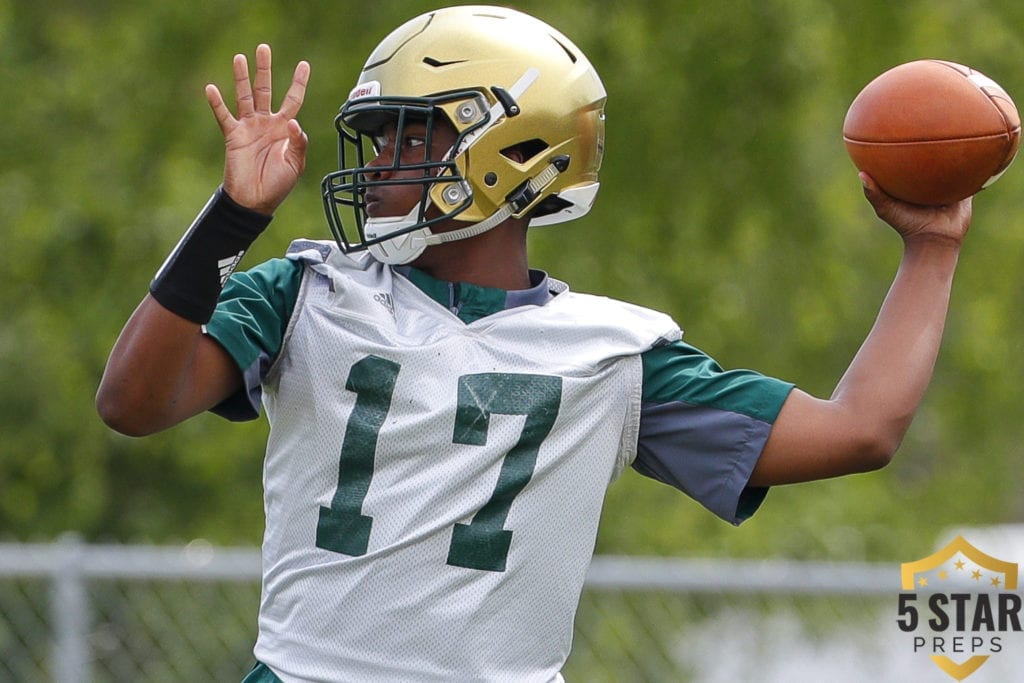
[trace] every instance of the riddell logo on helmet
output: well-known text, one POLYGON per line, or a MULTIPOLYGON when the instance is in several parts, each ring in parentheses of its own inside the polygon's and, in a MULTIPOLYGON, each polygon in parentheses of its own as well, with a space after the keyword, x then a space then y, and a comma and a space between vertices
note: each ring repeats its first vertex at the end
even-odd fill
POLYGON ((379 81, 371 81, 369 82, 360 84, 353 88, 348 97, 349 101, 361 98, 379 96, 381 90, 379 81))

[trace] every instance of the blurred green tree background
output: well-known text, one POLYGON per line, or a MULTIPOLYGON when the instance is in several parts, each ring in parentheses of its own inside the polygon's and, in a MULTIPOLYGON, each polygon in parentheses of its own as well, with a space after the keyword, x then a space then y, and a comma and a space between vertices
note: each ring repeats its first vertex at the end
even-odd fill
MULTIPOLYGON (((314 68, 302 122, 312 142, 305 178, 242 265, 280 255, 293 237, 329 237, 318 196, 320 177, 336 167, 333 117, 372 47, 396 24, 442 2, 286 2, 42 0, 34 3, 0 0, 0 94, 5 116, 0 131, 0 307, 0 540, 48 540, 68 529, 94 540, 177 542, 199 537, 223 544, 257 544, 262 534, 261 468, 266 422, 232 425, 208 414, 153 438, 131 439, 112 433, 97 419, 92 400, 110 346, 162 260, 220 180, 223 142, 202 93, 209 81, 231 92, 231 56, 266 40, 274 47, 276 92, 283 93, 295 61, 307 58, 314 68)), ((1024 100, 1024 6, 1016 0, 831 1, 824 0, 618 1, 521 0, 510 4, 557 25, 589 54, 609 90, 607 153, 597 207, 584 220, 534 232, 533 262, 578 289, 622 298, 672 313, 689 339, 729 367, 750 367, 790 380, 817 395, 829 395, 870 326, 899 260, 899 239, 871 213, 841 142, 845 109, 863 85, 894 64, 929 56, 971 64, 1024 100)), ((597 550, 649 554, 895 560, 922 556, 945 526, 1020 522, 1024 507, 1017 476, 1024 462, 1022 398, 1024 315, 1019 304, 1024 243, 1024 171, 1014 168, 976 199, 974 227, 962 258, 946 340, 931 391, 893 465, 878 473, 774 490, 756 518, 734 530, 670 488, 628 472, 610 491, 597 550)))

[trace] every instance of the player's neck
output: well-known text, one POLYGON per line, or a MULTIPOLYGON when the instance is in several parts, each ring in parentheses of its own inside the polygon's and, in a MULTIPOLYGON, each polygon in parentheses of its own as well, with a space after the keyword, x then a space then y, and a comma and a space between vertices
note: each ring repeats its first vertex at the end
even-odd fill
POLYGON ((418 258, 411 265, 437 279, 452 282, 464 282, 480 286, 509 290, 528 289, 530 285, 525 239, 525 232, 497 228, 492 231, 475 237, 430 247, 418 258))

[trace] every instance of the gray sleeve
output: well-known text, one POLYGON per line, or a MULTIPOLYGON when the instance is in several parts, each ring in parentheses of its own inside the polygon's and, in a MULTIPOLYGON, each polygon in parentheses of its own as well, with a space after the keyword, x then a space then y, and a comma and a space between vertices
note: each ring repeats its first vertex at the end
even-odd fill
POLYGON ((793 385, 749 370, 725 370, 703 352, 681 341, 677 341, 643 353, 643 395, 637 453, 633 466, 639 473, 682 490, 722 519, 737 524, 750 517, 765 498, 768 489, 748 486, 748 482, 767 440, 774 422, 793 385))
POLYGON ((721 518, 733 524, 738 524, 751 516, 765 498, 768 489, 748 487, 747 483, 770 431, 772 425, 737 413, 677 402, 660 404, 646 403, 642 405, 638 451, 632 467, 639 473, 679 489, 721 518))
POLYGON ((262 378, 265 373, 264 368, 268 366, 273 360, 268 354, 261 353, 260 357, 246 368, 242 370, 243 378, 243 387, 216 406, 209 410, 213 413, 228 420, 240 422, 257 419, 261 414, 262 402, 262 378))

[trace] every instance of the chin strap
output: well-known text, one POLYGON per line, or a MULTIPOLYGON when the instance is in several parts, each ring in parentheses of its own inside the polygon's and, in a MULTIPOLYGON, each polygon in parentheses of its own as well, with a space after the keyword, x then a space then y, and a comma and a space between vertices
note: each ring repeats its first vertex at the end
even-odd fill
POLYGON ((568 167, 569 157, 559 156, 554 158, 550 164, 533 178, 523 184, 517 192, 493 214, 481 221, 463 228, 441 233, 426 235, 425 242, 428 246, 446 243, 476 236, 492 229, 516 214, 522 211, 552 182, 568 167))
MULTIPOLYGON (((370 254, 380 262, 395 265, 405 264, 414 260, 429 246, 452 242, 477 236, 496 227, 506 220, 525 210, 543 190, 568 167, 569 156, 558 156, 534 178, 526 182, 494 213, 482 221, 455 230, 433 234, 427 227, 400 234, 367 247, 370 254)), ((413 209, 408 216, 371 219, 367 224, 368 234, 375 234, 379 231, 396 232, 404 225, 415 225, 418 209, 413 209)))

